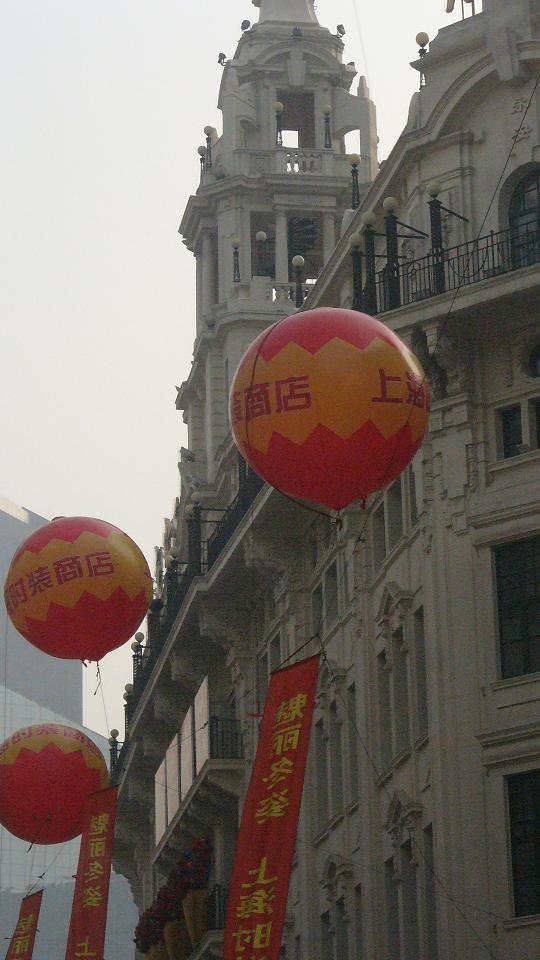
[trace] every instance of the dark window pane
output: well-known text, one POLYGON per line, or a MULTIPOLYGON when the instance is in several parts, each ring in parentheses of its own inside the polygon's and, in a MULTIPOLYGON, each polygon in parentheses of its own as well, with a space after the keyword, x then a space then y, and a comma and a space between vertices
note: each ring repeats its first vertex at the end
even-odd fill
POLYGON ((540 671, 540 536, 527 540, 519 541, 496 548, 495 557, 502 677, 511 677, 540 671))
POLYGON ((499 411, 499 415, 501 427, 502 451, 503 458, 509 458, 517 455, 521 452, 522 438, 521 409, 520 405, 516 405, 499 411))
POLYGON ((540 771, 537 770, 508 777, 508 796, 513 880, 514 908, 516 916, 526 916, 540 913, 540 771))

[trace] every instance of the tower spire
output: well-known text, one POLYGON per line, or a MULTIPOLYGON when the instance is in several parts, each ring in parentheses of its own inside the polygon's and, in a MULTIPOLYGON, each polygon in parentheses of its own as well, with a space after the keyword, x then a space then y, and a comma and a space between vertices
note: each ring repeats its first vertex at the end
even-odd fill
POLYGON ((314 9, 314 0, 252 0, 253 5, 260 8, 259 23, 268 22, 278 22, 299 24, 302 23, 310 23, 317 24, 318 22, 314 9))

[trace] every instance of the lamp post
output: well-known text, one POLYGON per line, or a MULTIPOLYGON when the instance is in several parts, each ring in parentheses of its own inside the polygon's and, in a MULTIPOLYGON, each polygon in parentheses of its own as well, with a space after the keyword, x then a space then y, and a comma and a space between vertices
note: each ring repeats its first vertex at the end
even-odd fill
POLYGON ((192 503, 187 522, 188 532, 188 541, 187 545, 188 553, 188 564, 189 572, 195 576, 201 574, 201 543, 202 535, 201 512, 202 510, 200 501, 201 495, 196 490, 192 495, 192 503))
POLYGON ((433 269, 434 291, 437 294, 445 292, 445 282, 443 252, 442 217, 442 203, 438 200, 438 196, 441 191, 441 185, 437 181, 433 181, 428 184, 427 190, 431 198, 428 204, 430 211, 431 242, 432 246, 431 252, 433 260, 433 269))
MULTIPOLYGON (((429 43, 429 36, 426 32, 422 31, 416 35, 416 41, 419 46, 419 55, 420 59, 424 59, 427 54, 427 46, 429 43)), ((422 89, 426 82, 425 72, 421 71, 420 76, 420 89, 422 89)))
POLYGON ((240 240, 238 237, 234 237, 231 242, 233 250, 233 282, 238 284, 241 280, 240 271, 240 261, 239 256, 240 240))
POLYGON ((364 289, 364 308, 368 314, 374 316, 377 312, 376 270, 375 257, 375 233, 374 228, 376 221, 376 217, 373 212, 368 211, 362 215, 362 221, 365 257, 366 263, 366 281, 364 289))
POLYGON ((401 303, 400 278, 397 228, 398 220, 395 212, 398 207, 398 200, 393 197, 387 197, 383 202, 383 209, 385 213, 386 237, 386 252, 387 256, 386 273, 388 296, 388 309, 394 309, 399 307, 401 303))
POLYGON ((266 243, 268 238, 266 232, 261 230, 255 234, 256 246, 257 270, 257 276, 265 276, 266 256, 265 257, 266 249, 266 243))
POLYGON ((300 255, 295 255, 292 259, 292 263, 295 273, 295 303, 296 307, 302 307, 304 299, 303 286, 303 273, 305 262, 304 257, 300 255))
POLYGON ((204 127, 204 132, 206 136, 206 145, 205 164, 205 168, 209 170, 212 166, 212 135, 214 131, 212 127, 208 125, 204 127))
POLYGON ((282 125, 282 118, 284 107, 283 103, 279 101, 275 101, 274 105, 274 109, 276 117, 276 141, 275 139, 276 146, 283 146, 282 125))
POLYGON ((332 141, 331 118, 332 108, 330 104, 329 104, 324 107, 324 119, 325 141, 325 149, 332 149, 332 141))
POLYGON ((111 772, 114 772, 114 768, 118 761, 119 746, 118 741, 119 732, 117 729, 113 729, 110 731, 109 742, 110 764, 110 768, 111 772))
POLYGON ((139 632, 135 634, 134 642, 131 644, 133 665, 133 683, 135 684, 142 668, 143 649, 142 642, 144 639, 144 634, 139 632))
POLYGON ((360 156, 357 154, 350 154, 349 161, 351 168, 352 187, 351 202, 351 208, 356 209, 358 208, 360 201, 359 189, 358 168, 360 161, 360 156))
POLYGON ((362 235, 358 232, 354 232, 349 239, 352 264, 353 286, 352 309, 361 312, 364 307, 364 303, 362 283, 362 264, 363 254, 360 248, 362 240, 362 235))
POLYGON ((207 148, 202 145, 198 147, 197 152, 199 156, 200 167, 201 171, 201 180, 206 166, 206 160, 207 148))

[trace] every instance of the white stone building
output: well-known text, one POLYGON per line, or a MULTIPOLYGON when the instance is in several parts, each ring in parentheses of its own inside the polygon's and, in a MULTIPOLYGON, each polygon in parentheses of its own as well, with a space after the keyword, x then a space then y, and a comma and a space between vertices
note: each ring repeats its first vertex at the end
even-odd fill
POLYGON ((190 433, 180 461, 181 489, 159 559, 159 597, 150 616, 147 649, 135 652, 136 684, 127 696, 128 736, 117 765, 120 803, 117 867, 130 877, 140 908, 147 907, 178 853, 193 835, 212 833, 215 853, 209 931, 192 956, 218 956, 226 885, 269 672, 308 640, 300 656, 325 648, 284 936, 285 955, 292 960, 481 960, 533 960, 540 946, 540 131, 539 126, 540 0, 484 0, 483 11, 442 29, 414 65, 420 80, 406 127, 380 172, 376 171, 374 110, 362 79, 357 97, 348 93, 354 69, 340 65, 341 41, 318 25, 311 0, 260 0, 260 22, 246 31, 224 73, 220 99, 224 120, 223 137, 209 129, 199 191, 189 200, 180 231, 197 258, 197 334, 192 371, 177 396, 190 433), (345 509, 340 524, 290 503, 240 465, 227 428, 227 384, 243 351, 259 330, 295 307, 291 258, 305 258, 309 306, 367 306, 412 346, 426 365, 433 393, 430 433, 410 470, 366 506, 345 509), (353 129, 360 130, 359 196, 351 207, 350 172, 342 138, 353 129), (281 130, 298 132, 298 147, 276 144, 281 130))

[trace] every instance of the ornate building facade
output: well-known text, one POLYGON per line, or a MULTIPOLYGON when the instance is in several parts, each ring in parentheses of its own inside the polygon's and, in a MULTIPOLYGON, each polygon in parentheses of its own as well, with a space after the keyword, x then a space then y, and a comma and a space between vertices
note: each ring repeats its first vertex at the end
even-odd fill
POLYGON ((380 171, 376 162, 375 112, 363 80, 351 95, 354 66, 341 64, 342 42, 318 24, 311 0, 260 0, 260 22, 247 29, 224 72, 220 95, 224 134, 206 127, 199 190, 188 202, 180 230, 197 261, 197 336, 191 373, 177 394, 190 437, 180 459, 181 489, 158 556, 157 595, 149 615, 147 646, 134 649, 134 682, 126 691, 127 736, 115 764, 120 800, 116 865, 130 879, 139 907, 147 907, 178 854, 195 835, 212 835, 214 853, 208 931, 192 957, 219 956, 227 882, 269 674, 287 658, 323 651, 319 691, 284 936, 284 956, 295 960, 536 958, 540 932, 540 321, 540 137, 537 86, 540 73, 540 3, 536 0, 484 0, 483 10, 442 29, 432 43, 420 35, 419 90, 412 99, 407 126, 380 171), (259 331, 288 311, 323 305, 362 308, 374 313, 411 346, 426 366, 433 396, 429 436, 407 472, 364 506, 349 506, 338 519, 304 510, 266 486, 239 461, 226 423, 229 379, 245 348, 259 331), (359 130, 359 155, 347 158, 344 137, 359 130))

